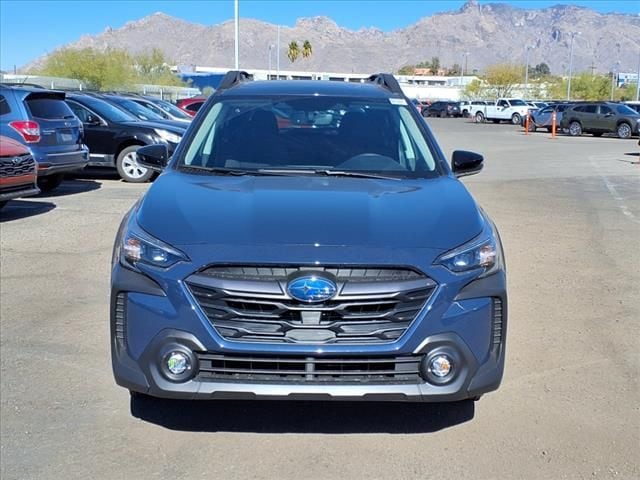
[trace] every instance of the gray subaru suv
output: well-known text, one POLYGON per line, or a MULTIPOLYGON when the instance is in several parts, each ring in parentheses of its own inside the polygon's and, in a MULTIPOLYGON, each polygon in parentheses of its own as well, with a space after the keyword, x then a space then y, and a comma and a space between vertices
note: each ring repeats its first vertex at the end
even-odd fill
POLYGON ((567 131, 572 136, 579 136, 586 132, 598 137, 606 133, 616 134, 620 138, 627 139, 639 133, 640 127, 640 114, 628 106, 620 103, 608 102, 594 102, 592 103, 579 103, 568 108, 564 113, 560 124, 562 129, 567 131))

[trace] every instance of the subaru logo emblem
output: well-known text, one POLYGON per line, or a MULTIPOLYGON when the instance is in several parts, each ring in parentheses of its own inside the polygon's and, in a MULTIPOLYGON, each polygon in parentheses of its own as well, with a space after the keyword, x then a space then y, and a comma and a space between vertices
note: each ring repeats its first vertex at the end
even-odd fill
POLYGON ((309 275, 296 278, 289 282, 287 286, 287 292, 292 298, 305 303, 314 303, 326 301, 334 297, 337 291, 337 287, 334 282, 326 278, 320 277, 316 275, 309 275))

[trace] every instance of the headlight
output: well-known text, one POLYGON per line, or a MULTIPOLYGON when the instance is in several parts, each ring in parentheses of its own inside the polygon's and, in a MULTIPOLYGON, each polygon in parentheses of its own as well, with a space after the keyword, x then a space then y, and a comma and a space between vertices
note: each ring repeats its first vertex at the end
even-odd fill
POLYGON ((464 273, 475 270, 483 270, 483 276, 490 274, 502 267, 503 263, 501 247, 498 240, 498 236, 490 222, 485 219, 485 225, 481 234, 469 242, 457 248, 438 257, 435 263, 442 265, 454 273, 464 273))
POLYGON ((118 240, 115 252, 120 263, 124 266, 129 268, 136 269, 138 264, 144 264, 162 268, 166 268, 171 266, 180 261, 188 261, 188 257, 183 253, 167 244, 153 237, 141 229, 136 223, 134 218, 128 224, 128 228, 125 227, 118 240))
POLYGON ((154 130, 159 137, 168 142, 173 143, 179 143, 181 140, 181 135, 162 129, 154 129, 154 130))

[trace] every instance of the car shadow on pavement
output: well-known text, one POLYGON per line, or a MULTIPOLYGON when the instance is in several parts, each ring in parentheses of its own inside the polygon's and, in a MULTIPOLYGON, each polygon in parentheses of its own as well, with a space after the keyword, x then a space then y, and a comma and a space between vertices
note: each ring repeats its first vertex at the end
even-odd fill
POLYGON ((114 168, 88 167, 78 172, 76 172, 67 175, 67 178, 80 179, 92 179, 111 180, 115 180, 120 181, 121 179, 117 172, 114 168))
POLYGON ((475 406, 472 400, 448 403, 344 402, 298 401, 253 401, 249 400, 233 401, 229 400, 197 401, 174 400, 135 396, 131 398, 131 414, 140 419, 173 430, 197 432, 219 432, 327 434, 363 434, 370 433, 407 434, 430 433, 469 421, 474 417, 475 406))
POLYGON ((639 157, 638 160, 628 159, 630 160, 624 159, 619 160, 619 161, 633 165, 635 165, 640 164, 640 152, 629 152, 624 154, 627 156, 634 157, 639 157))
POLYGON ((36 196, 35 198, 50 198, 71 195, 96 190, 101 188, 102 184, 93 180, 85 180, 73 179, 71 180, 66 180, 51 192, 44 192, 36 196))
POLYGON ((0 210, 0 222, 5 222, 25 218, 42 214, 52 210, 57 206, 53 203, 49 202, 32 201, 32 200, 12 200, 0 210))

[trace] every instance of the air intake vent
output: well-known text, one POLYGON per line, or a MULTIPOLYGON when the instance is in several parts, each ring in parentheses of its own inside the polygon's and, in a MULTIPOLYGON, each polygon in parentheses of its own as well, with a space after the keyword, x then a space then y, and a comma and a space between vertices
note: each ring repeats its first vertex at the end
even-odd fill
POLYGON ((197 352, 198 361, 200 368, 198 378, 203 381, 245 382, 269 382, 302 384, 309 383, 350 383, 354 384, 371 383, 420 383, 419 368, 422 356, 378 357, 374 358, 364 357, 355 358, 339 357, 327 358, 305 357, 278 357, 227 355, 203 352, 197 352))
POLYGON ((116 298, 115 313, 115 336, 117 340, 122 346, 126 346, 126 309, 127 295, 123 292, 118 293, 116 298))
POLYGON ((501 344, 502 340, 503 320, 503 306, 501 298, 493 298, 492 327, 492 348, 494 348, 501 344))

